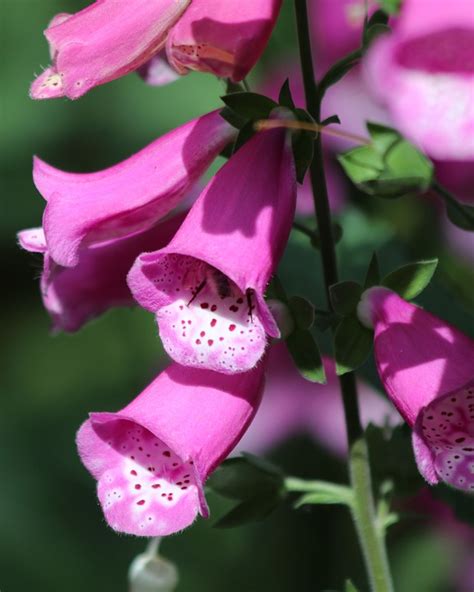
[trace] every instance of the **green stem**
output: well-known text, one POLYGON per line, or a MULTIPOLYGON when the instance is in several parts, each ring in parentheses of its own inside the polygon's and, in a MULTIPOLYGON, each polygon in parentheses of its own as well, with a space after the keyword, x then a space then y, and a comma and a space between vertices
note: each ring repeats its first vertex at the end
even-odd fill
MULTIPOLYGON (((357 397, 357 390, 354 373, 348 373, 339 378, 345 414, 349 447, 349 475, 354 497, 352 508, 352 514, 362 550, 372 590, 376 592, 391 592, 393 588, 383 534, 376 517, 375 504, 372 489, 368 450, 360 419, 357 397)), ((332 310, 329 294, 329 287, 338 281, 338 272, 334 238, 324 168, 321 135, 319 134, 315 142, 314 156, 310 169, 310 174, 317 222, 320 239, 320 248, 323 267, 328 308, 332 310)), ((315 81, 307 11, 306 0, 295 0, 295 7, 301 66, 303 77, 307 110, 318 123, 320 122, 321 96, 315 81)))
POLYGON ((293 228, 297 230, 312 240, 314 240, 315 236, 315 232, 303 224, 297 221, 293 221, 293 225, 292 223, 293 228))
POLYGON ((348 487, 333 483, 319 480, 313 480, 309 481, 294 477, 287 477, 285 480, 285 489, 290 492, 300 492, 302 493, 318 491, 325 491, 330 492, 334 491, 343 493, 347 495, 352 493, 348 487))

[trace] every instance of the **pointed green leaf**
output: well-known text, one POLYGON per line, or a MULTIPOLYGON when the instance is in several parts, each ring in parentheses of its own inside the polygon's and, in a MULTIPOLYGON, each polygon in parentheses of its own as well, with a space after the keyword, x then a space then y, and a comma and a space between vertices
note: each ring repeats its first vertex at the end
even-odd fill
POLYGON ((420 294, 427 286, 430 282, 436 269, 438 263, 438 259, 433 259, 407 264, 392 272, 383 278, 380 284, 394 291, 403 298, 409 300, 414 298, 420 294))
POLYGON ((351 315, 343 318, 336 331, 334 343, 336 364, 336 371, 338 375, 342 375, 348 372, 355 370, 363 364, 371 351, 373 340, 373 332, 362 325, 354 314, 351 315))
POLYGON ((361 296, 363 289, 359 283, 352 281, 344 281, 330 286, 329 291, 331 302, 335 312, 341 315, 347 315, 352 313, 356 308, 361 296))
POLYGON ((300 373, 306 380, 323 384, 326 383, 324 368, 319 349, 310 331, 297 328, 287 339, 286 343, 294 362, 300 373))
POLYGON ((289 300, 288 304, 294 320, 297 327, 304 330, 306 329, 310 329, 314 322, 315 316, 315 310, 313 305, 309 301, 302 297, 298 296, 292 296, 289 300))
POLYGON ((286 79, 279 92, 279 97, 278 101, 280 105, 286 107, 290 109, 295 109, 295 105, 293 100, 289 83, 289 79, 286 79))
POLYGON ((241 117, 254 120, 268 117, 269 113, 276 107, 279 106, 272 99, 260 94, 249 92, 236 92, 221 97, 221 99, 225 104, 227 106, 241 117))
POLYGON ((460 202, 447 202, 446 205, 447 215, 449 219, 453 224, 462 229, 470 231, 474 231, 474 207, 459 203, 460 202))
POLYGON ((380 275, 378 259, 376 252, 374 252, 371 259, 367 272, 364 283, 364 288, 365 290, 376 285, 380 284, 380 275))

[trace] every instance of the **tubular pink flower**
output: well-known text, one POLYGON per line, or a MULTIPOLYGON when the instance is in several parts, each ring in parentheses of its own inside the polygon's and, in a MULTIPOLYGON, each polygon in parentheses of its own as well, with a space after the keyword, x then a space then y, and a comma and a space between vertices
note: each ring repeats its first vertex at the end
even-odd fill
MULTIPOLYGON (((322 385, 309 382, 300 376, 284 344, 279 343, 272 346, 268 354, 266 386, 261 406, 252 424, 235 450, 264 454, 290 437, 306 434, 334 455, 343 458, 347 451, 347 439, 344 412, 333 359, 324 358, 324 365, 328 384, 322 385)), ((358 385, 362 422, 365 427, 370 423, 382 426, 386 425, 395 426, 401 422, 400 416, 389 402, 363 381, 359 381, 358 385)))
POLYGON ((386 288, 376 287, 365 292, 359 306, 359 316, 364 323, 374 328, 375 359, 379 375, 389 396, 406 421, 413 429, 413 443, 416 458, 420 472, 431 485, 441 480, 454 487, 467 491, 474 491, 474 341, 455 328, 420 308, 404 300, 386 288))
POLYGON ((100 245, 82 249, 76 267, 61 267, 50 256, 44 233, 42 228, 35 228, 21 231, 18 235, 20 245, 26 250, 44 254, 43 269, 40 282, 42 300, 53 321, 52 331, 76 331, 89 320, 116 306, 133 306, 135 302, 126 283, 127 274, 137 256, 145 250, 163 247, 169 242, 184 218, 184 214, 180 214, 159 223, 150 229, 125 238, 111 240, 100 245))
POLYGON ((422 0, 405 0, 400 16, 391 35, 387 35, 376 42, 369 53, 367 62, 368 72, 375 90, 388 107, 397 127, 430 155, 438 159, 457 160, 472 160, 474 156, 474 63, 473 55, 474 37, 474 12, 471 0, 458 0, 448 3, 444 2, 428 3, 422 0))
POLYGON ((267 335, 277 337, 280 333, 264 299, 265 288, 282 254, 290 232, 295 209, 296 193, 295 173, 292 152, 285 131, 278 129, 259 133, 242 147, 220 170, 210 182, 194 204, 180 229, 167 247, 158 251, 142 254, 131 269, 128 280, 132 293, 141 306, 155 313, 164 347, 170 356, 180 364, 210 369, 226 373, 242 372, 254 367, 265 351, 267 335))
POLYGON ((78 432, 77 443, 81 460, 98 482, 98 496, 108 524, 116 531, 142 536, 160 536, 174 533, 190 525, 198 513, 207 518, 209 513, 202 487, 208 476, 231 451, 250 423, 258 407, 263 387, 263 363, 249 373, 233 376, 183 367, 173 364, 164 371, 130 404, 117 413, 92 413, 78 432))
POLYGON ((166 45, 169 61, 179 73, 184 74, 189 70, 210 72, 220 77, 229 78, 235 82, 242 80, 254 66, 265 48, 278 16, 282 0, 208 0, 193 0, 184 15, 170 31, 166 45))
POLYGON ((33 176, 36 187, 48 203, 44 213, 43 226, 47 239, 49 253, 56 263, 66 267, 77 265, 81 248, 112 239, 121 238, 149 228, 170 211, 177 206, 223 148, 234 136, 235 130, 221 118, 217 111, 191 121, 161 137, 133 156, 118 164, 102 171, 86 174, 69 173, 57 169, 36 158, 34 162, 33 176))
POLYGON ((136 69, 147 61, 163 47, 169 30, 188 6, 190 0, 98 0, 88 7, 73 15, 63 13, 54 17, 45 33, 50 47, 52 66, 46 69, 33 83, 30 90, 31 97, 35 99, 45 99, 65 96, 72 99, 77 99, 92 88, 118 78, 136 69))

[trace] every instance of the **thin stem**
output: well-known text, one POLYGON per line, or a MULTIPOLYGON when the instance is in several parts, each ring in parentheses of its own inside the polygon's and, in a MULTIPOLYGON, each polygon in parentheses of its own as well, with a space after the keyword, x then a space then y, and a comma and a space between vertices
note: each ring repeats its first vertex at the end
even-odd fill
POLYGON ((321 492, 325 491, 329 493, 334 492, 346 497, 348 502, 351 500, 352 492, 350 488, 337 484, 329 482, 317 480, 308 481, 294 477, 287 477, 285 480, 285 489, 290 492, 310 493, 311 492, 321 492))
POLYGON ((474 215, 472 212, 472 208, 464 207, 463 204, 459 203, 457 199, 447 188, 440 184, 437 180, 433 180, 431 187, 445 202, 445 203, 450 205, 453 210, 456 210, 457 214, 465 220, 470 226, 474 226, 474 215))
POLYGON ((313 131, 349 140, 359 144, 368 145, 372 143, 369 138, 324 125, 300 121, 296 121, 277 119, 265 119, 261 120, 257 120, 254 124, 254 129, 257 131, 279 128, 285 128, 289 129, 313 131))
MULTIPOLYGON (((364 437, 357 401, 357 390, 354 373, 349 373, 339 378, 345 414, 349 447, 349 472, 354 498, 352 513, 366 565, 372 590, 376 592, 391 592, 393 589, 383 535, 376 518, 375 507, 372 489, 367 443, 364 437)), ((338 281, 338 270, 324 168, 321 135, 317 136, 315 143, 314 157, 310 169, 310 174, 314 200, 316 218, 318 226, 328 308, 332 310, 329 294, 329 287, 338 281)), ((295 6, 301 64, 307 109, 316 122, 320 123, 321 96, 315 81, 307 11, 306 0, 295 0, 295 6)))
POLYGON ((314 231, 302 224, 296 221, 293 221, 293 225, 292 223, 293 228, 297 230, 312 240, 316 237, 314 231))

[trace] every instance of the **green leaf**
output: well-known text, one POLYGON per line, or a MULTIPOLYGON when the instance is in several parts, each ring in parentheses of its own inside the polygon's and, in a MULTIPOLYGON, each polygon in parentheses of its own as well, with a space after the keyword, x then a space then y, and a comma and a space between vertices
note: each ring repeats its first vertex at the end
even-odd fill
POLYGON ((347 315, 352 313, 356 308, 361 296, 363 289, 359 283, 352 281, 344 281, 330 286, 329 291, 331 302, 335 312, 341 315, 347 315))
POLYGON ((239 526, 264 519, 278 506, 282 498, 281 496, 259 496, 245 500, 236 506, 214 524, 215 528, 230 528, 239 526))
POLYGON ((313 305, 309 301, 302 297, 298 296, 292 296, 287 303, 289 307, 296 325, 300 329, 310 329, 314 322, 315 316, 315 310, 313 305))
POLYGON ((293 333, 288 336, 286 343, 293 360, 301 375, 308 381, 325 384, 326 378, 322 361, 319 349, 310 331, 297 328, 293 333))
POLYGON ((371 351, 373 339, 373 333, 362 325, 354 314, 343 318, 336 330, 334 342, 336 365, 336 371, 339 376, 356 369, 362 365, 371 351))
POLYGON ((323 76, 318 86, 320 96, 322 97, 328 88, 336 83, 340 80, 353 68, 358 64, 362 55, 362 50, 357 50, 345 56, 338 61, 332 66, 329 69, 323 76))
POLYGON ((233 153, 237 152, 246 142, 254 136, 256 132, 254 128, 253 121, 249 121, 244 124, 240 130, 233 147, 233 153))
POLYGON ((458 227, 470 231, 474 231, 474 206, 469 206, 454 201, 452 202, 446 202, 446 208, 447 216, 452 223, 458 227))
POLYGON ((408 194, 412 192, 421 192, 428 189, 433 179, 433 164, 420 151, 407 141, 394 129, 374 123, 368 123, 367 127, 372 140, 371 144, 358 147, 337 157, 349 178, 362 190, 369 194, 393 198, 408 194))
POLYGON ((278 469, 272 465, 266 464, 264 460, 258 465, 256 461, 257 457, 246 455, 246 456, 228 459, 211 475, 205 485, 222 496, 233 499, 244 500, 264 495, 272 496, 281 491, 283 487, 283 478, 278 469))
POLYGON ((322 484, 325 486, 318 490, 312 491, 303 495, 297 499, 294 505, 295 508, 299 508, 305 505, 336 504, 346 505, 350 506, 353 501, 353 496, 352 491, 350 488, 333 484, 322 484))
POLYGON ((292 134, 292 146, 295 164, 297 182, 302 184, 307 171, 312 161, 314 154, 314 136, 312 132, 300 131, 292 134))
POLYGON ((334 329, 336 328, 340 320, 339 315, 328 311, 324 311, 318 310, 315 315, 314 325, 319 331, 324 332, 329 328, 334 329))
POLYGON ((389 14, 398 14, 401 6, 402 0, 377 0, 378 4, 380 5, 383 10, 389 14))
POLYGON ((288 108, 292 110, 296 108, 293 100, 289 83, 289 79, 286 79, 279 92, 279 97, 278 101, 280 105, 288 108))
POLYGON ((358 592, 358 590, 355 586, 351 581, 352 580, 346 580, 345 584, 345 588, 344 592, 358 592))
POLYGON ((374 252, 371 259, 366 275, 364 283, 364 290, 379 284, 380 282, 380 275, 378 259, 376 252, 374 252))
POLYGON ((241 117, 254 120, 258 119, 267 118, 269 114, 274 108, 278 106, 272 99, 260 94, 249 92, 237 92, 222 96, 221 99, 225 104, 229 108, 241 117))
POLYGON ((432 259, 408 264, 390 273, 382 279, 380 284, 394 291, 403 298, 409 300, 414 298, 420 294, 427 286, 431 280, 438 264, 438 259, 432 259))
POLYGON ((221 117, 226 120, 229 124, 238 129, 240 129, 244 126, 247 121, 247 119, 241 116, 234 111, 228 107, 224 107, 220 112, 221 117))

